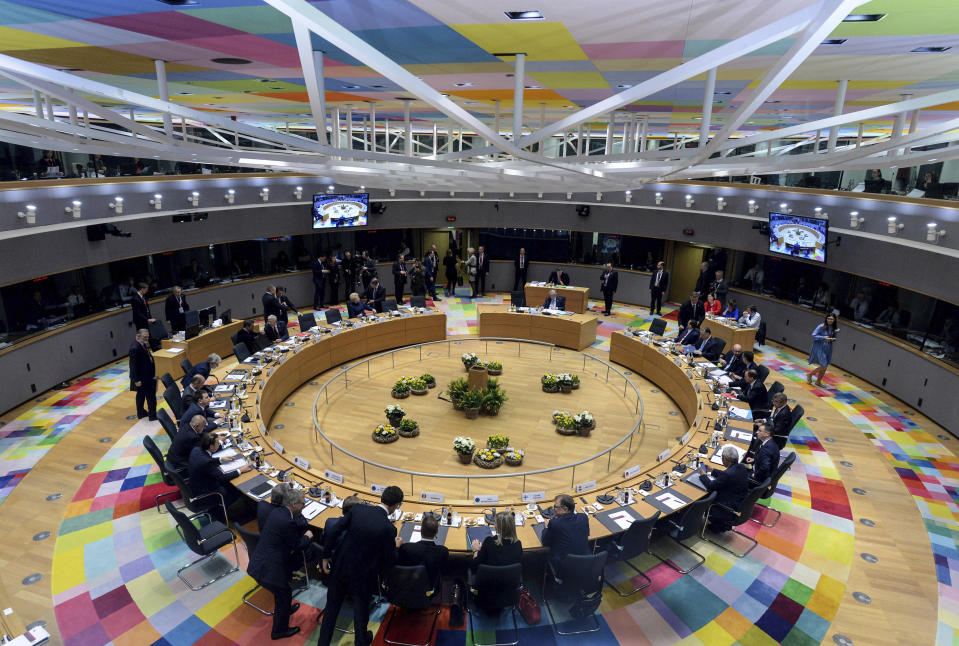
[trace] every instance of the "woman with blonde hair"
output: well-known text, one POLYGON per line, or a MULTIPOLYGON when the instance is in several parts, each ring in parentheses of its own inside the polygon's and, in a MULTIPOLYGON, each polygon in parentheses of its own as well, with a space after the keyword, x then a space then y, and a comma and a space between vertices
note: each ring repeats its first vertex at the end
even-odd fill
POLYGON ((466 263, 468 273, 469 283, 471 287, 471 298, 476 298, 478 291, 478 260, 473 247, 467 247, 467 253, 468 257, 466 263))
POLYGON ((473 560, 471 567, 475 569, 482 564, 498 566, 509 565, 522 562, 522 542, 517 538, 513 513, 506 511, 502 511, 496 514, 495 521, 496 536, 487 536, 481 545, 477 539, 472 540, 473 560))

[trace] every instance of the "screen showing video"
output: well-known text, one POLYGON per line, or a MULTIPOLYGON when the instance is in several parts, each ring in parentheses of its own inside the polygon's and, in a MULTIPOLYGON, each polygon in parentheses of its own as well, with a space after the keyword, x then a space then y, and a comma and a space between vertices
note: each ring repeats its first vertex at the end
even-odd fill
POLYGON ((822 263, 826 263, 826 247, 828 232, 828 220, 769 212, 769 233, 770 239, 769 250, 775 253, 822 263))
POLYGON ((315 194, 313 200, 313 229, 320 229, 344 227, 366 226, 369 207, 369 193, 359 193, 357 194, 315 194))

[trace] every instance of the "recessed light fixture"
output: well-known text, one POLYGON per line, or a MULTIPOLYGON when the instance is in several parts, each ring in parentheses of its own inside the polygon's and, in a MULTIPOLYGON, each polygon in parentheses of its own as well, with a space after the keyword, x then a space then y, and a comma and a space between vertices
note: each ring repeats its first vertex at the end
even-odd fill
POLYGON ((621 89, 625 89, 633 87, 633 85, 631 84, 619 84, 618 83, 617 88, 621 89))
POLYGON ((527 85, 523 87, 526 89, 542 89, 542 86, 536 85, 527 85))
POLYGON ((910 50, 910 53, 941 53, 951 49, 951 46, 928 46, 924 47, 918 47, 914 49, 910 50))
POLYGON ((159 0, 157 1, 167 5, 176 6, 193 5, 197 4, 197 0, 159 0))
POLYGON ((777 104, 782 102, 779 100, 768 100, 763 103, 768 104, 777 104))
POLYGON ((382 89, 386 86, 382 85, 375 84, 370 86, 370 87, 376 89, 382 89))
POLYGON ((473 85, 473 83, 471 82, 460 82, 453 84, 457 87, 469 87, 473 85))
POLYGON ((880 20, 886 16, 886 14, 879 13, 877 14, 850 14, 844 18, 842 22, 875 22, 880 20))
POLYGON ((343 85, 344 89, 352 89, 350 90, 360 89, 361 86, 357 85, 343 85))
POLYGON ((211 62, 218 64, 227 65, 241 65, 250 64, 252 61, 248 59, 235 57, 221 57, 211 59, 211 62))
POLYGON ((178 95, 192 95, 195 93, 189 92, 179 92, 178 95))
POLYGON ((848 40, 844 38, 830 38, 822 41, 821 45, 840 45, 846 42, 848 40))
POLYGON ((544 18, 543 14, 539 11, 533 10, 527 10, 523 11, 506 11, 505 14, 508 19, 516 21, 543 20, 544 18))
POLYGON ((717 95, 730 95, 733 93, 730 91, 717 91, 713 93, 717 95))

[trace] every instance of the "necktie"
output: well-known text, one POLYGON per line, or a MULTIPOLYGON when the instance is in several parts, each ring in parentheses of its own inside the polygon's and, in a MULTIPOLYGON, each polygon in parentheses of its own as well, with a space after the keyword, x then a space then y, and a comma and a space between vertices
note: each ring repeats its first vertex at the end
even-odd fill
POLYGON ((658 271, 655 283, 655 286, 659 287, 661 279, 662 275, 662 271, 658 271))
POLYGON ((521 255, 519 261, 519 265, 521 269, 524 268, 525 264, 525 256, 521 255))

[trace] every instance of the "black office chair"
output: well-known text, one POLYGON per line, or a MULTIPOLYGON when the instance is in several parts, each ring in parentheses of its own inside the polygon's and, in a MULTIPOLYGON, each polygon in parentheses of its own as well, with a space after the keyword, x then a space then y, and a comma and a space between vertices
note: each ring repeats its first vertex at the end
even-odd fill
POLYGON ((410 306, 420 308, 426 308, 426 297, 422 295, 416 296, 410 296, 410 306))
POLYGON ((193 365, 188 358, 183 358, 180 363, 181 368, 184 372, 184 375, 189 375, 193 369, 193 365))
POLYGON ((649 586, 652 582, 646 575, 632 564, 631 560, 647 552, 652 532, 660 514, 658 510, 652 517, 634 522, 615 540, 606 547, 610 560, 624 563, 646 580, 645 584, 625 593, 607 580, 604 573, 604 582, 622 597, 628 597, 649 586))
MULTIPOLYGON (((248 564, 252 557, 259 540, 259 533, 244 529, 241 525, 235 523, 234 527, 242 540, 248 554, 248 564)), ((261 585, 255 581, 255 586, 245 593, 242 597, 242 602, 265 615, 272 616, 273 612, 264 609, 249 600, 251 596, 261 589, 261 585)))
POLYGON ((153 322, 148 324, 148 329, 151 341, 155 341, 158 342, 169 337, 169 333, 165 324, 158 319, 153 322))
POLYGON ((666 320, 662 318, 655 318, 650 325, 649 331, 654 335, 658 336, 662 336, 665 331, 667 324, 666 320))
POLYGON ((238 342, 238 333, 234 333, 236 334, 231 335, 230 340, 231 338, 231 343, 235 346, 238 342))
POLYGON ((723 351, 727 343, 725 339, 720 338, 716 337, 711 338, 715 338, 718 343, 716 349, 718 357, 722 357, 723 351))
POLYGON ((604 571, 608 556, 606 550, 592 555, 566 555, 560 563, 560 573, 556 572, 551 561, 547 561, 542 591, 545 604, 555 631, 560 635, 566 636, 597 632, 602 628, 595 614, 602 600, 602 590, 604 583, 604 571), (565 631, 560 630, 553 614, 551 604, 547 595, 546 584, 549 576, 565 600, 572 602, 569 613, 574 619, 592 618, 594 627, 581 630, 565 631))
POLYGON ((301 332, 308 332, 311 328, 316 326, 316 319, 314 313, 310 312, 311 313, 300 314, 298 317, 299 327, 301 332))
POLYGON ((766 366, 762 364, 756 364, 755 366, 759 374, 759 382, 765 383, 766 378, 770 375, 770 369, 766 366))
POLYGON ((173 415, 178 419, 184 413, 183 409, 181 392, 177 384, 166 388, 163 394, 164 399, 170 408, 173 415))
POLYGON ((707 512, 707 524, 702 527, 701 534, 702 538, 718 546, 738 558, 742 558, 749 554, 758 544, 757 540, 735 529, 750 520, 757 501, 770 486, 771 478, 767 478, 764 482, 749 489, 747 496, 738 510, 713 502, 707 512), (717 508, 737 515, 729 521, 732 527, 728 532, 744 538, 752 544, 741 554, 730 548, 722 541, 714 540, 706 534, 710 514, 717 508))
POLYGON ((419 611, 429 609, 436 597, 435 592, 437 582, 430 581, 425 565, 407 566, 396 565, 388 572, 384 586, 387 598, 392 605, 392 610, 384 632, 383 639, 385 643, 400 646, 429 646, 432 642, 438 616, 442 610, 442 606, 437 606, 430 629, 425 642, 415 643, 390 639, 390 628, 397 613, 401 608, 405 611, 419 611))
POLYGON ((168 388, 174 386, 176 386, 176 382, 168 372, 163 374, 160 378, 161 383, 163 384, 164 388, 168 388))
POLYGON ((169 475, 167 465, 163 455, 151 436, 145 435, 142 442, 144 447, 151 456, 159 468, 162 480, 167 486, 174 487, 174 489, 170 491, 158 493, 155 497, 155 502, 158 513, 162 513, 162 509, 160 505, 160 498, 179 494, 179 490, 175 488, 176 484, 169 475))
POLYGON ((766 321, 761 321, 756 333, 755 338, 756 343, 761 346, 765 344, 767 334, 766 329, 766 321))
POLYGON ((784 391, 784 385, 778 381, 774 381, 767 391, 771 402, 773 395, 784 391))
POLYGON ((211 518, 209 509, 218 502, 222 509, 224 518, 229 520, 224 499, 222 494, 218 492, 211 492, 198 496, 194 496, 191 488, 185 476, 171 467, 167 472, 170 478, 180 492, 186 508, 191 514, 190 519, 202 516, 206 516, 211 518))
POLYGON ((178 569, 177 574, 178 578, 193 591, 200 590, 228 575, 238 571, 238 565, 239 561, 235 535, 228 527, 219 521, 213 520, 208 524, 200 528, 196 527, 190 518, 177 509, 170 501, 166 501, 165 505, 168 511, 177 523, 177 530, 182 539, 193 552, 203 557, 178 569), (195 566, 201 565, 218 554, 221 548, 232 543, 234 549, 235 561, 232 568, 226 570, 198 586, 194 586, 186 577, 184 573, 195 566))
MULTIPOLYGON (((792 452, 783 460, 770 478, 770 483, 767 489, 761 494, 760 499, 765 499, 769 498, 774 494, 779 481, 790 468, 797 458, 796 453, 792 452)), ((777 518, 771 523, 767 523, 762 520, 751 518, 754 522, 761 524, 766 527, 774 527, 778 522, 781 516, 781 512, 764 505, 757 502, 756 506, 765 509, 767 514, 770 512, 775 512, 777 518)))
POLYGON ((341 311, 337 308, 329 308, 324 312, 326 321, 327 324, 331 325, 338 322, 342 321, 342 315, 341 311))
POLYGON ((388 298, 383 301, 382 312, 390 311, 397 311, 398 307, 397 302, 395 298, 388 298))
POLYGON ((238 362, 242 362, 249 358, 252 354, 249 349, 245 343, 236 343, 233 347, 233 352, 238 362))
POLYGON ((682 574, 687 574, 697 568, 705 562, 705 557, 686 545, 682 541, 692 537, 698 537, 705 524, 706 514, 709 507, 715 499, 716 493, 712 491, 709 495, 691 503, 682 511, 662 518, 657 524, 656 528, 661 534, 661 539, 668 539, 698 559, 697 565, 685 570, 680 568, 669 558, 665 558, 648 548, 648 552, 653 556, 682 574), (674 520, 673 516, 679 516, 674 520))
POLYGON ((510 303, 515 307, 526 307, 526 299, 524 291, 511 291, 510 296, 510 303))
POLYGON ((515 646, 520 643, 516 618, 517 605, 523 585, 522 578, 522 565, 517 563, 503 566, 479 565, 475 573, 470 570, 469 583, 470 593, 467 597, 466 607, 470 629, 470 639, 474 646, 515 646), (503 609, 509 608, 512 616, 515 640, 509 642, 498 642, 491 644, 484 644, 477 641, 474 633, 473 606, 486 613, 501 613, 503 609))
POLYGON ((157 410, 157 416, 161 426, 168 436, 172 445, 172 443, 178 431, 177 425, 166 410, 162 408, 157 410))

